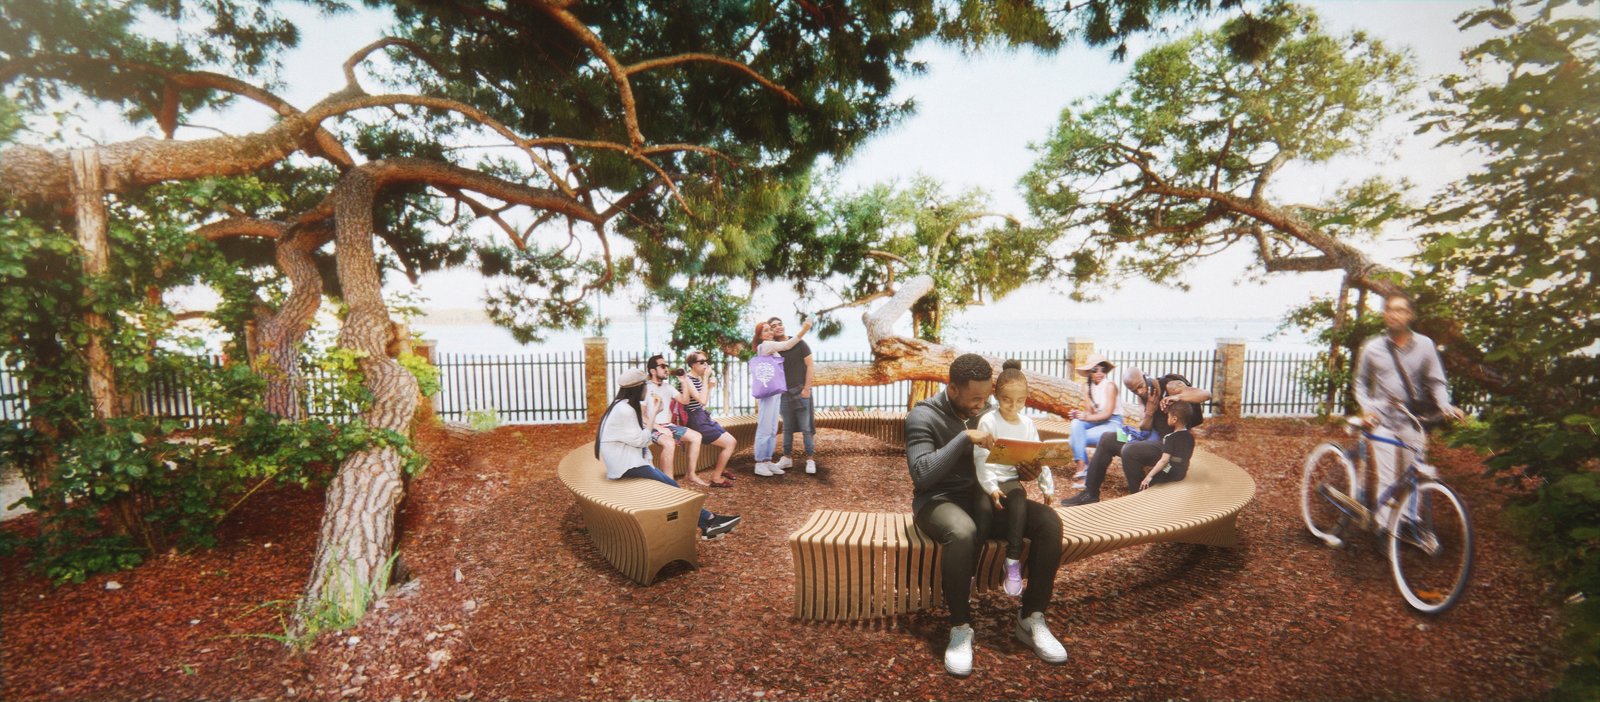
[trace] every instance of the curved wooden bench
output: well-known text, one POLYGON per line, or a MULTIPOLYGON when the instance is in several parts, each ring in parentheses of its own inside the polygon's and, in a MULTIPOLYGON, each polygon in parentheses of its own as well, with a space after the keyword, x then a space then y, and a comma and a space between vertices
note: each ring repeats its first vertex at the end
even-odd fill
MULTIPOLYGON (((937 545, 913 526, 910 513, 868 513, 818 509, 790 538, 796 576, 795 615, 807 619, 839 620, 884 617, 934 606, 940 601, 937 545)), ((1236 515, 1254 496, 1255 482, 1242 468, 1198 448, 1186 478, 1136 494, 1081 507, 1056 508, 1064 524, 1062 564, 1125 546, 1163 541, 1229 546, 1237 544, 1236 515)), ((706 495, 643 479, 608 481, 590 443, 567 453, 557 472, 576 497, 592 539, 605 558, 634 581, 648 585, 662 566, 679 559, 696 566, 697 516, 706 495)), ((904 446, 904 412, 818 412, 815 427, 849 431, 904 446)), ((981 551, 977 571, 979 590, 997 588, 1003 577, 1003 541, 990 539, 981 551)), ((736 438, 736 451, 753 443, 756 417, 738 416, 717 419, 736 438)), ((1043 438, 1064 438, 1070 424, 1059 420, 1035 420, 1043 438)), ((719 449, 707 446, 701 453, 698 470, 711 466, 719 449)), ((680 476, 687 473, 686 452, 680 449, 673 472, 680 476)))
MULTIPOLYGON (((873 412, 831 411, 815 413, 815 428, 846 430, 900 446, 904 446, 904 412, 873 412)), ((758 419, 753 414, 713 418, 729 433, 735 436, 736 442, 735 452, 752 446, 758 419)), ((713 466, 720 450, 714 446, 703 446, 697 461, 696 472, 713 466)), ((679 445, 674 456, 673 476, 679 478, 688 474, 687 450, 679 445)), ((653 445, 651 449, 655 462, 659 464, 659 447, 653 445)))
MULTIPOLYGON (((939 546, 914 526, 911 513, 869 513, 817 509, 789 538, 795 565, 795 617, 831 621, 887 617, 935 605, 940 601, 939 546)), ((1055 507, 1063 522, 1062 564, 1121 547, 1158 542, 1180 542, 1216 546, 1237 545, 1236 516, 1255 494, 1255 481, 1239 467, 1203 449, 1197 449, 1185 480, 1158 485, 1136 494, 1078 507, 1055 507)), ((990 538, 980 552, 976 574, 979 591, 998 588, 1003 578, 1004 541, 990 538)), ((1068 425, 1054 419, 1037 422, 1043 438, 1065 437, 1068 425)))
POLYGON ((603 556, 626 576, 642 585, 649 585, 663 566, 679 559, 697 567, 698 516, 706 495, 645 478, 607 480, 603 463, 595 456, 592 441, 569 452, 558 466, 558 477, 575 496, 592 541, 603 556))

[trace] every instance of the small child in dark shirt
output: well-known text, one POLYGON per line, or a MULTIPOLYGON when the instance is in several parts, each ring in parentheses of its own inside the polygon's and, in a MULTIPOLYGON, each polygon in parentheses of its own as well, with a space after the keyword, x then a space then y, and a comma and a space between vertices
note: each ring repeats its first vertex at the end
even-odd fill
POLYGON ((1163 452, 1160 458, 1148 471, 1135 492, 1149 488, 1152 484, 1178 481, 1184 478, 1195 447, 1195 440, 1188 428, 1194 424, 1200 409, 1193 402, 1172 402, 1167 411, 1167 420, 1173 430, 1162 439, 1163 452))

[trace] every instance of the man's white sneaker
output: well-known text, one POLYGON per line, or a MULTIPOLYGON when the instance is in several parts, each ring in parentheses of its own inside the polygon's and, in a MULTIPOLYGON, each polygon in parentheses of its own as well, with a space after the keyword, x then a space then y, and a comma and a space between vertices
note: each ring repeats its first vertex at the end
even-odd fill
POLYGON ((968 623, 951 628, 949 643, 945 651, 944 664, 947 672, 954 676, 965 677, 971 674, 973 666, 973 647, 974 631, 968 623))
POLYGON ((816 464, 814 459, 808 459, 806 463, 805 469, 805 473, 810 474, 815 474, 817 471, 816 464))
POLYGON ((759 462, 755 464, 754 474, 758 476, 769 477, 777 475, 770 470, 772 464, 767 462, 759 462))
POLYGON ((1039 658, 1049 663, 1058 664, 1066 662, 1068 654, 1064 647, 1049 630, 1045 622, 1043 614, 1037 612, 1025 618, 1019 617, 1014 633, 1017 639, 1031 648, 1039 658))
POLYGON ((781 457, 773 463, 773 466, 781 471, 790 467, 793 465, 792 460, 786 455, 781 457))

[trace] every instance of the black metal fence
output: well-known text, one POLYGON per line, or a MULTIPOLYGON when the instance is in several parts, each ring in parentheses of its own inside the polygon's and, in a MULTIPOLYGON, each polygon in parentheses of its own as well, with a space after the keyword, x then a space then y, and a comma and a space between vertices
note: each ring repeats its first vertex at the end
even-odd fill
POLYGON ((439 354, 435 360, 440 373, 441 389, 434 399, 436 412, 441 418, 453 420, 469 419, 474 415, 492 412, 498 422, 519 424, 584 422, 587 417, 583 351, 515 355, 439 354))
MULTIPOLYGON (((1302 380, 1304 374, 1323 362, 1315 352, 1290 353, 1280 352, 1247 351, 1244 363, 1241 412, 1247 416, 1296 416, 1313 415, 1322 411, 1327 398, 1320 393, 1313 393, 1302 380)), ((1339 388, 1335 393, 1332 406, 1336 412, 1342 407, 1345 393, 1344 388, 1339 388)))
MULTIPOLYGON (((1317 363, 1315 354, 1303 354, 1296 365, 1283 364, 1257 370, 1258 382, 1271 384, 1273 389, 1250 406, 1249 382, 1252 358, 1246 354, 1246 415, 1264 416, 1314 414, 1321 401, 1300 388, 1297 378, 1305 364, 1317 363), (1278 386, 1295 388, 1292 393, 1281 391, 1278 386)), ((1100 352, 1118 368, 1113 374, 1113 382, 1120 381, 1122 371, 1136 367, 1153 376, 1175 373, 1185 376, 1196 387, 1213 389, 1219 362, 1216 350, 1168 352, 1135 352, 1110 350, 1100 352)), ((821 386, 814 388, 815 409, 901 410, 906 408, 911 388, 910 380, 880 386, 821 386)), ((713 394, 710 410, 713 415, 754 414, 754 401, 749 395, 750 381, 747 364, 733 361, 717 372, 720 384, 713 394)), ((1071 365, 1068 349, 985 354, 989 356, 1019 360, 1025 370, 1082 381, 1071 365)), ((615 377, 627 367, 644 369, 645 354, 613 352, 608 357, 608 397, 616 392, 615 377)), ((839 354, 817 353, 815 363, 844 362, 867 364, 873 360, 869 353, 839 354)), ((1137 400, 1132 392, 1120 385, 1122 394, 1119 402, 1123 407, 1137 400)), ((1209 414, 1218 411, 1217 403, 1209 402, 1203 409, 1209 414)))
MULTIPOLYGON (((511 355, 441 354, 436 359, 442 388, 433 401, 441 418, 466 421, 490 413, 499 423, 576 423, 586 419, 585 365, 582 351, 511 355)), ((1324 399, 1307 390, 1300 377, 1320 361, 1315 353, 1246 352, 1241 407, 1246 416, 1312 415, 1321 410, 1324 399)), ((1214 389, 1221 361, 1216 350, 1173 352, 1100 351, 1119 368, 1114 379, 1133 366, 1152 374, 1181 373, 1197 387, 1214 389)), ((819 386, 813 390, 817 409, 899 410, 905 408, 912 386, 908 380, 880 386, 819 386)), ((142 398, 142 410, 152 415, 179 419, 192 426, 222 419, 207 413, 188 380, 176 377, 153 382, 142 398)), ((747 364, 733 360, 718 370, 719 386, 714 390, 710 410, 717 416, 755 413, 747 364)), ((339 422, 353 415, 356 407, 341 403, 336 389, 339 379, 313 365, 306 366, 305 400, 310 415, 339 422)), ((1020 360, 1027 370, 1081 381, 1072 368, 1067 349, 989 354, 1020 360)), ((19 421, 26 414, 26 388, 13 369, 0 368, 0 420, 19 421)), ((643 368, 646 354, 611 350, 607 358, 607 396, 615 394, 615 377, 627 367, 643 368)), ((864 353, 817 353, 816 363, 871 363, 871 355, 864 353)), ((219 357, 205 357, 201 362, 213 366, 222 362, 219 357)), ((1125 407, 1135 398, 1124 389, 1121 401, 1125 407)), ((1215 401, 1205 407, 1209 414, 1217 410, 1215 401)))

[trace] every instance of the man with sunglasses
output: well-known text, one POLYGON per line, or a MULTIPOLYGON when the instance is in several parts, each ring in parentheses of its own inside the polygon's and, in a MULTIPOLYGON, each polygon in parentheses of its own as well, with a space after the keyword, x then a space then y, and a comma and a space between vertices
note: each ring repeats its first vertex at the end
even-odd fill
MULTIPOLYGON (((1123 459, 1130 493, 1138 491, 1143 474, 1133 478, 1131 467, 1155 465, 1164 451, 1162 439, 1174 430, 1168 423, 1167 410, 1174 402, 1188 402, 1202 406, 1211 399, 1211 392, 1191 386, 1187 378, 1174 372, 1153 379, 1138 368, 1129 367, 1124 374, 1124 385, 1137 396, 1144 409, 1140 425, 1132 433, 1124 432, 1102 436, 1088 467, 1084 490, 1075 496, 1061 500, 1065 507, 1099 502, 1101 485, 1112 460, 1118 457, 1123 459)), ((1196 413, 1194 425, 1198 426, 1203 420, 1203 413, 1196 413)))
POLYGON ((688 393, 669 382, 671 367, 658 353, 647 360, 648 381, 646 387, 647 393, 660 398, 660 410, 652 420, 655 426, 653 439, 660 448, 660 469, 667 475, 672 476, 676 447, 680 442, 688 448, 688 481, 703 486, 710 485, 694 473, 703 438, 699 433, 685 426, 674 424, 670 408, 673 401, 686 406, 690 400, 688 393))

